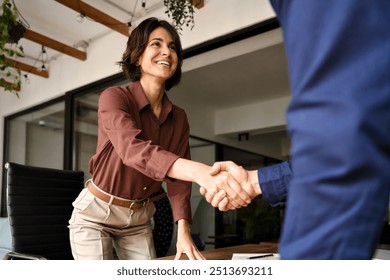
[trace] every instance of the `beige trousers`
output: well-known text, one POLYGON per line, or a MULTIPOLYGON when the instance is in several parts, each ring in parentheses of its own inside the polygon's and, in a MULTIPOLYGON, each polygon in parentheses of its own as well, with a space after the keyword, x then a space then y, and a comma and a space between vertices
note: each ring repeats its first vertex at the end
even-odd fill
POLYGON ((83 259, 98 260, 114 259, 114 248, 118 258, 125 260, 137 260, 150 259, 156 257, 152 232, 151 220, 156 210, 153 203, 150 203, 141 209, 135 210, 107 203, 97 198, 85 187, 73 203, 74 210, 69 221, 70 237, 70 242, 74 259, 79 260, 83 259))

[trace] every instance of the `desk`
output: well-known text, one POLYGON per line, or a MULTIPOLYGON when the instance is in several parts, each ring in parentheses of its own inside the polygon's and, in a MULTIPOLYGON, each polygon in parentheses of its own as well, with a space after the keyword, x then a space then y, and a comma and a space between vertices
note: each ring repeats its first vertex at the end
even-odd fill
MULTIPOLYGON (((259 244, 248 244, 228 247, 201 251, 204 257, 208 260, 231 260, 233 253, 277 253, 278 245, 277 243, 268 243, 264 242, 259 244)), ((157 260, 173 260, 175 256, 173 254, 172 256, 168 256, 160 258, 157 258, 157 260)), ((188 260, 187 256, 183 253, 180 260, 188 260)))

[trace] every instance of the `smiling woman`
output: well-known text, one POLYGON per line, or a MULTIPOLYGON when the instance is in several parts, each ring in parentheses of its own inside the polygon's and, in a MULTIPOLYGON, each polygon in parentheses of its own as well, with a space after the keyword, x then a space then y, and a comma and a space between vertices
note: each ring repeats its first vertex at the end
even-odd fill
POLYGON ((69 224, 74 259, 112 259, 113 243, 118 259, 149 259, 156 256, 151 221, 156 210, 154 203, 160 196, 153 195, 162 189, 161 180, 166 180, 175 219, 183 229, 184 242, 190 252, 196 247, 191 243, 188 227, 191 217, 189 201, 191 186, 189 182, 168 180, 164 178, 171 164, 179 157, 189 158, 188 133, 188 123, 184 111, 174 106, 166 96, 165 90, 179 83, 181 75, 182 52, 179 38, 175 30, 169 23, 152 18, 144 21, 130 34, 121 63, 122 69, 132 82, 129 86, 115 86, 104 90, 99 99, 98 114, 99 127, 97 148, 89 163, 89 168, 92 178, 87 182, 87 186, 75 201, 73 214, 69 224), (95 236, 91 242, 90 236, 95 236), (102 247, 102 251, 95 250, 102 247))
POLYGON ((132 82, 126 86, 112 86, 103 91, 99 97, 98 116, 98 135, 96 152, 89 161, 89 171, 92 176, 73 204, 74 208, 69 227, 74 259, 113 259, 113 243, 119 259, 148 259, 156 257, 151 221, 156 209, 154 204, 162 195, 155 195, 162 187, 162 181, 166 183, 168 195, 172 206, 173 218, 178 225, 176 259, 185 253, 189 259, 204 259, 191 238, 190 227, 192 220, 190 199, 191 193, 191 181, 195 182, 211 191, 220 187, 231 190, 231 184, 238 188, 238 183, 228 174, 213 176, 209 174, 210 166, 190 160, 189 133, 189 125, 185 111, 172 103, 165 92, 180 82, 183 57, 180 39, 176 30, 167 21, 150 18, 143 21, 130 35, 121 63, 123 71, 132 82))
POLYGON ((162 51, 168 51, 170 55, 164 54, 166 55, 161 54, 160 63, 164 63, 164 59, 173 59, 177 60, 175 65, 171 67, 174 71, 173 75, 165 81, 165 90, 168 90, 179 83, 181 78, 182 72, 181 67, 183 63, 183 53, 179 36, 175 29, 167 22, 155 19, 146 24, 145 20, 140 26, 134 30, 128 40, 126 49, 123 55, 121 63, 123 71, 131 81, 136 81, 141 79, 141 74, 142 68, 140 64, 140 60, 145 55, 144 51, 147 53, 153 49, 156 49, 155 52, 160 51, 165 44, 166 49, 162 51), (145 28, 145 33, 141 33, 139 32, 145 28))
MULTIPOLYGON (((153 89, 149 87, 155 88, 156 84, 163 84, 175 74, 178 62, 178 56, 176 52, 177 48, 170 35, 164 28, 160 27, 154 30, 150 35, 150 39, 143 53, 136 62, 137 66, 139 67, 142 74, 140 80, 146 95, 153 109, 160 109, 162 95, 157 92, 157 95, 153 94, 153 89)), ((166 89, 162 88, 162 92, 166 89)))

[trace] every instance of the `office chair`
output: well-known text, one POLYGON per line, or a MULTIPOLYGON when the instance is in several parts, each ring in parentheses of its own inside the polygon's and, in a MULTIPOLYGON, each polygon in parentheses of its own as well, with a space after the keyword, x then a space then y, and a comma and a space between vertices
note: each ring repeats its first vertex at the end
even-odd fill
POLYGON ((7 207, 11 233, 12 245, 12 252, 8 254, 8 259, 43 259, 62 260, 73 259, 70 248, 68 222, 70 218, 73 208, 72 203, 84 186, 84 173, 80 171, 61 170, 48 168, 28 166, 10 162, 6 163, 7 189, 7 207))

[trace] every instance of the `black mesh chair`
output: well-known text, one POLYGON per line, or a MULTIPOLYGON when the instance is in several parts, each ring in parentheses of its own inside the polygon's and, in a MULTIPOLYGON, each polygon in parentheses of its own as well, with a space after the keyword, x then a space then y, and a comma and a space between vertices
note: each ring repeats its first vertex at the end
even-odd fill
POLYGON ((6 164, 7 184, 7 207, 11 233, 12 245, 12 252, 7 254, 8 259, 43 259, 62 260, 73 259, 70 248, 68 222, 70 218, 73 208, 72 203, 84 186, 84 173, 80 171, 61 170, 48 168, 28 166, 10 162, 6 164))

